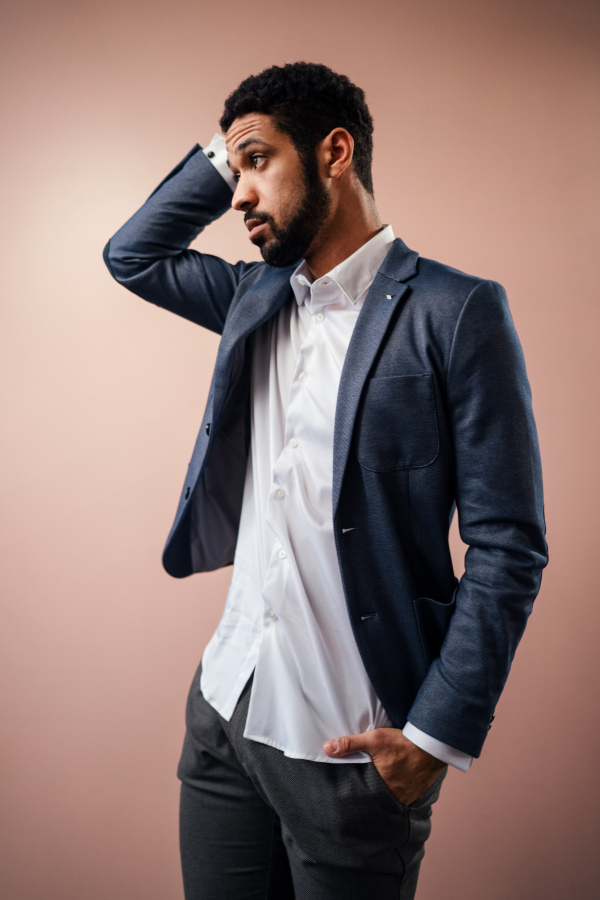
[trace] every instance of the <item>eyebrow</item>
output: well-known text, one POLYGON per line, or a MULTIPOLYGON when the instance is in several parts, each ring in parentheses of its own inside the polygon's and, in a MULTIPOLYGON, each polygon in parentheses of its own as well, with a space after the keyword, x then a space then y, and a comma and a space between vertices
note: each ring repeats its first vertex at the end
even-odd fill
MULTIPOLYGON (((272 145, 264 141, 254 137, 251 137, 243 141, 235 147, 235 152, 239 153, 245 150, 252 145, 257 145, 262 146, 270 149, 272 145)), ((227 160, 227 164, 231 169, 231 164, 228 156, 227 160)))

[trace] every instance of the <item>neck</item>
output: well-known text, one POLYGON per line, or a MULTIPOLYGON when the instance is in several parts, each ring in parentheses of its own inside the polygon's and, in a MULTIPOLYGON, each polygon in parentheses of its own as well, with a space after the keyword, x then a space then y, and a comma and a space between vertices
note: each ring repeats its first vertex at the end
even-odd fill
POLYGON ((318 278, 330 271, 350 256, 382 229, 383 225, 379 216, 373 197, 364 190, 352 193, 344 198, 343 202, 339 200, 332 215, 314 240, 305 257, 307 263, 314 278, 318 278))

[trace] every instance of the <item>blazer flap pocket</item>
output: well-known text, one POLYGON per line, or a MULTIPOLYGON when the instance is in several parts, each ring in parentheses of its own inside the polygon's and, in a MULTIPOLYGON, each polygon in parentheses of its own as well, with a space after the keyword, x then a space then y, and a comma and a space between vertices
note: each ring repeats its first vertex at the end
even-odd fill
POLYGON ((438 601, 428 597, 420 597, 414 601, 417 619, 424 648, 430 659, 438 658, 453 612, 454 614, 456 589, 448 602, 438 601))
POLYGON ((432 374, 423 374, 379 377, 373 378, 368 382, 364 398, 359 429, 357 456, 360 463, 365 468, 380 472, 404 468, 425 467, 434 462, 439 452, 439 440, 432 374))

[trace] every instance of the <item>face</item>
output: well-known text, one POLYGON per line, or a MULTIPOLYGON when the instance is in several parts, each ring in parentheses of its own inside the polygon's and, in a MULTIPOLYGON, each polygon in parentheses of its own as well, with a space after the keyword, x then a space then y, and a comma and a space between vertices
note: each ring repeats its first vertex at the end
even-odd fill
POLYGON ((308 254, 311 245, 328 217, 331 201, 319 173, 316 154, 309 159, 301 158, 290 137, 276 128, 271 117, 263 114, 249 114, 234 120, 226 135, 229 164, 238 183, 231 203, 234 209, 242 211, 251 242, 260 248, 263 259, 272 266, 287 267, 308 254))

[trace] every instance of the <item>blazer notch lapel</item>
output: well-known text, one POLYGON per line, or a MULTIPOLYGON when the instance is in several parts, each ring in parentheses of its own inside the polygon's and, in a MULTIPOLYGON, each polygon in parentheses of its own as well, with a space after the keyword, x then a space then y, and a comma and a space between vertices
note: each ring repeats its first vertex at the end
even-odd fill
POLYGON ((278 312, 281 307, 294 295, 289 280, 296 266, 283 269, 271 268, 269 272, 240 297, 225 326, 219 347, 215 369, 214 396, 214 412, 219 411, 227 391, 231 375, 236 348, 257 328, 278 312))
POLYGON ((378 274, 382 274, 391 279, 398 282, 404 282, 413 277, 417 274, 417 263, 419 255, 418 252, 411 250, 400 238, 396 238, 390 248, 379 270, 378 274))
POLYGON ((234 309, 226 326, 227 334, 223 333, 227 343, 234 344, 241 340, 266 321, 280 309, 293 293, 290 282, 290 278, 296 266, 283 269, 271 269, 267 275, 249 288, 240 298, 234 309))
MULTIPOLYGON (((398 278, 386 275, 381 267, 366 298, 355 327, 348 349, 342 372, 338 394, 334 431, 333 494, 332 499, 334 517, 336 512, 343 476, 346 466, 357 411, 364 385, 395 310, 408 294, 409 285, 399 282, 398 278)), ((416 269, 416 259, 403 268, 416 269)))

